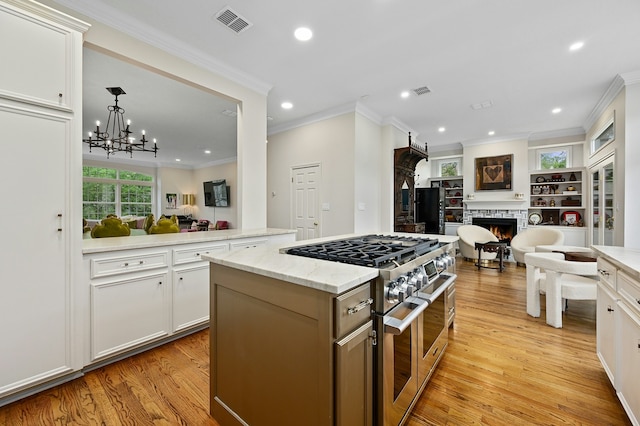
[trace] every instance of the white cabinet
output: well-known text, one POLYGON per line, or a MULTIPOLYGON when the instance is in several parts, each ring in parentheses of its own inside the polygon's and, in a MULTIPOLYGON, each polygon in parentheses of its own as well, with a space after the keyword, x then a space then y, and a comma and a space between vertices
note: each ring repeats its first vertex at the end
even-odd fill
POLYGON ((619 351, 619 366, 621 371, 616 377, 616 389, 620 400, 631 420, 633 424, 638 425, 640 421, 640 318, 637 311, 631 309, 624 303, 619 304, 620 312, 620 339, 618 347, 619 351))
POLYGON ((3 254, 0 265, 3 294, 0 300, 0 319, 4 325, 0 347, 0 405, 29 387, 49 384, 82 368, 81 347, 74 283, 81 261, 80 203, 73 197, 81 191, 81 148, 78 142, 81 132, 81 111, 73 109, 81 105, 81 31, 87 30, 84 24, 35 3, 12 0, 0 2, 0 56, 0 127, 3 137, 3 153, 0 157, 0 172, 3 199, 29 214, 24 223, 17 222, 4 227, 0 248, 3 254))
POLYGON ((200 266, 174 271, 173 280, 173 285, 172 332, 178 332, 209 321, 209 263, 202 262, 200 266))
POLYGON ((596 326, 597 342, 597 354, 612 384, 615 386, 616 360, 615 355, 616 311, 618 310, 617 303, 617 297, 603 283, 598 283, 597 306, 597 322, 596 326))
POLYGON ((640 254, 632 250, 628 251, 620 247, 613 247, 614 252, 624 260, 620 263, 616 258, 607 256, 607 247, 601 245, 594 248, 601 255, 598 259, 598 271, 599 277, 597 303, 597 354, 627 414, 634 425, 640 424, 640 349, 640 271, 629 266, 639 264, 640 254))
POLYGON ((170 285, 167 272, 158 272, 124 278, 120 280, 106 282, 91 286, 91 360, 96 361, 155 340, 168 335, 170 331, 169 319, 170 285))

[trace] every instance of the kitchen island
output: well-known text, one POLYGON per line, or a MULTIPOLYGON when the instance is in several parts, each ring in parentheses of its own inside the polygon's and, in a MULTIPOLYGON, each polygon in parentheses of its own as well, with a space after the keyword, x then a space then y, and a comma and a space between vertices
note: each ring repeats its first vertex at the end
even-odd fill
POLYGON ((598 271, 600 279, 598 284, 597 307, 597 354, 627 414, 634 425, 640 424, 640 364, 640 249, 632 249, 621 247, 591 246, 598 254, 598 271))
MULTIPOLYGON (((277 425, 288 424, 327 425, 342 424, 349 425, 372 424, 372 345, 375 339, 368 300, 371 296, 371 287, 380 274, 379 269, 285 254, 285 248, 317 242, 344 239, 353 235, 333 237, 278 246, 262 247, 231 253, 216 253, 202 257, 211 261, 210 277, 211 347, 211 415, 222 425, 277 425)), ((458 237, 439 235, 395 234, 436 238, 453 250, 458 237)))

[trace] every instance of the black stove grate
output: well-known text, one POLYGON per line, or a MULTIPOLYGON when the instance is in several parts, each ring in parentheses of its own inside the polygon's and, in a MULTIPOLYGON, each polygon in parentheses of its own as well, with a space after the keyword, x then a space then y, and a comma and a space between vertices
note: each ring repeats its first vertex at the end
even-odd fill
POLYGON ((365 236, 295 247, 286 251, 289 254, 370 267, 381 268, 391 265, 400 265, 439 247, 438 239, 377 235, 365 236))

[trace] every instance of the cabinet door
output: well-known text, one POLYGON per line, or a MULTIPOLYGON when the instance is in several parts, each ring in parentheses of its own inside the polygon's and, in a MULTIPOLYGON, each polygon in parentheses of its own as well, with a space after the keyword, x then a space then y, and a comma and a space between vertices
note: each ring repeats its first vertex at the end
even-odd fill
POLYGON ((173 331, 177 332, 209 321, 209 264, 207 263, 197 267, 178 271, 174 271, 173 282, 173 331))
POLYGON ((3 59, 3 64, 0 68, 0 94, 5 96, 52 106, 65 105, 70 97, 67 79, 67 62, 72 56, 69 51, 71 44, 67 42, 72 36, 69 31, 58 27, 47 21, 32 18, 29 14, 14 10, 5 5, 0 4, 0 39, 5 40, 0 45, 0 55, 3 59))
POLYGON ((591 242, 592 245, 603 245, 610 246, 617 245, 615 230, 616 209, 615 184, 615 166, 614 157, 610 156, 600 165, 590 170, 591 182, 591 189, 592 211, 590 216, 591 242))
POLYGON ((0 397, 33 383, 41 382, 71 370, 72 333, 70 320, 71 304, 70 255, 69 251, 68 202, 66 187, 68 160, 67 134, 70 122, 60 117, 6 108, 0 103, 0 124, 5 142, 0 160, 0 173, 3 199, 12 206, 28 213, 29 220, 23 223, 18 220, 6 222, 2 231, 0 265, 2 288, 0 300, 0 317, 4 325, 0 342, 0 397))
POLYGON ((618 304, 620 323, 619 360, 619 370, 616 379, 616 388, 619 397, 623 405, 633 424, 640 424, 640 382, 638 379, 640 376, 640 318, 621 302, 618 304))
POLYGON ((97 284, 93 284, 91 288, 91 308, 92 345, 91 356, 92 360, 103 358, 149 342, 169 334, 169 306, 167 274, 162 273, 97 284))
POLYGON ((606 289, 602 283, 598 283, 597 306, 597 328, 597 354, 611 382, 615 386, 615 376, 616 370, 615 347, 616 343, 615 335, 616 331, 615 326, 615 316, 617 308, 616 299, 611 292, 606 289))
POLYGON ((371 320, 336 343, 336 379, 335 386, 336 426, 355 426, 372 424, 372 400, 373 396, 372 383, 373 362, 372 357, 372 343, 371 339, 373 323, 371 320))

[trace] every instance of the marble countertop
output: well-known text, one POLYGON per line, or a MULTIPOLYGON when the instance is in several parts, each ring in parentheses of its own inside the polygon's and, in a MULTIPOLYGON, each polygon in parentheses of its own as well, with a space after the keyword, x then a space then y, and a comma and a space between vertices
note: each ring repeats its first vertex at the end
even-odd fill
POLYGON ((605 257, 624 270, 640 278, 640 249, 627 248, 616 246, 605 246, 595 245, 591 247, 599 254, 605 257))
MULTIPOLYGON (((364 234, 351 234, 297 242, 295 243, 278 244, 267 246, 261 246, 248 249, 202 256, 202 258, 210 261, 215 264, 222 265, 297 284, 335 294, 340 294, 377 277, 379 273, 378 269, 321 260, 286 254, 282 252, 284 249, 296 246, 348 238, 364 234)), ((458 240, 458 236, 420 234, 420 237, 436 238, 445 243, 451 243, 458 240)), ((400 235, 416 237, 416 234, 394 233, 394 235, 400 235)))
POLYGON ((106 252, 112 251, 136 249, 161 246, 198 243, 221 241, 245 238, 262 237, 277 235, 297 233, 291 229, 265 228, 248 230, 238 229, 164 234, 100 238, 83 240, 83 254, 106 252))

